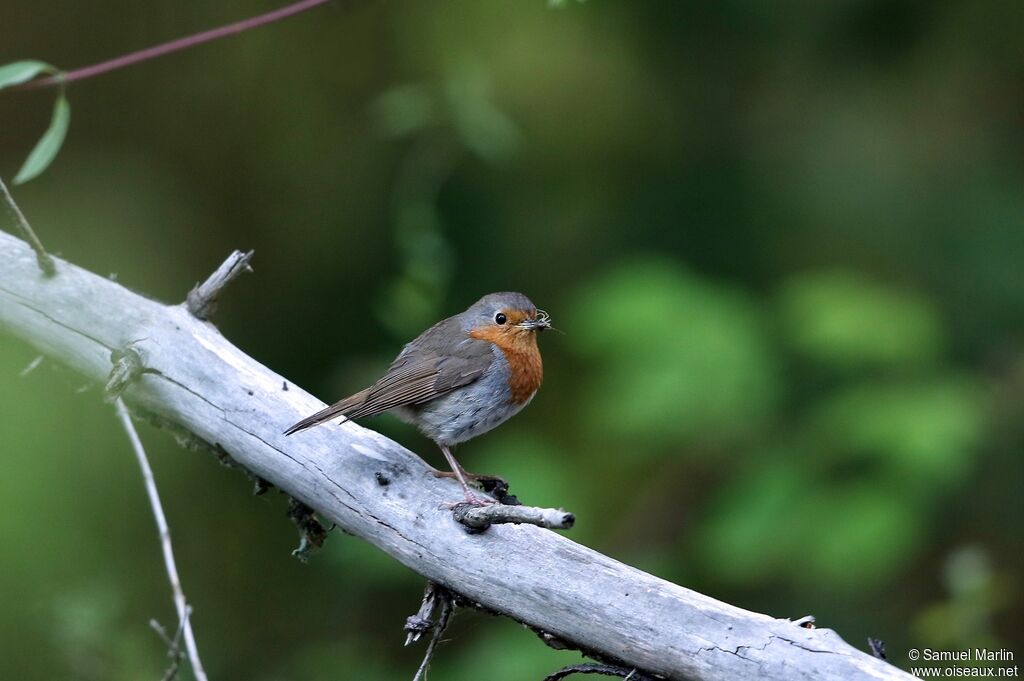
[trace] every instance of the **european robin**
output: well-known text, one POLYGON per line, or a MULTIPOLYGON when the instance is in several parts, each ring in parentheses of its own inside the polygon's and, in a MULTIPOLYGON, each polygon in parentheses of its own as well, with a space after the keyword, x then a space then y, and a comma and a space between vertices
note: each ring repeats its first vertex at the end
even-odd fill
POLYGON ((404 347, 383 376, 372 385, 298 422, 284 432, 288 435, 340 417, 353 420, 389 411, 416 427, 439 446, 464 491, 467 503, 486 504, 472 493, 466 479, 472 476, 464 471, 451 453, 451 447, 493 429, 517 413, 531 401, 543 380, 542 362, 536 339, 538 333, 550 327, 550 318, 521 293, 505 292, 486 295, 463 312, 438 322, 404 347))

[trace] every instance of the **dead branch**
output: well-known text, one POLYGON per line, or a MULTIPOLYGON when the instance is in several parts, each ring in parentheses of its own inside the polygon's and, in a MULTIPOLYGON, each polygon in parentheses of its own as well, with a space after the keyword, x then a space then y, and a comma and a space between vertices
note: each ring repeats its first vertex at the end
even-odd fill
POLYGON ((183 306, 162 305, 64 261, 58 261, 59 276, 41 279, 33 249, 17 238, 0 233, 0 328, 97 382, 105 382, 111 369, 111 352, 131 346, 145 369, 122 391, 122 398, 135 409, 147 413, 188 439, 221 450, 254 475, 277 486, 347 532, 365 539, 403 564, 453 593, 458 599, 507 616, 604 662, 651 676, 690 681, 717 679, 816 679, 841 681, 913 678, 894 667, 850 646, 831 630, 802 628, 788 621, 745 610, 644 573, 550 531, 530 525, 496 524, 483 534, 469 535, 442 505, 460 493, 452 481, 437 478, 419 457, 379 434, 352 423, 320 428, 286 440, 281 433, 287 425, 323 407, 323 403, 282 377, 233 346, 215 327, 196 318, 183 306), (378 474, 390 482, 381 486, 378 474))

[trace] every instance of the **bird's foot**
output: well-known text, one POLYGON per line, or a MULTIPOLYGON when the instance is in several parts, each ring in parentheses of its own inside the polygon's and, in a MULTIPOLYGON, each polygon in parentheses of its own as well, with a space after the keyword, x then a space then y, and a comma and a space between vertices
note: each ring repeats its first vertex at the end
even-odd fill
MULTIPOLYGON (((492 503, 497 503, 505 505, 517 505, 521 503, 516 496, 509 493, 509 483, 504 479, 498 476, 470 473, 462 471, 463 478, 470 484, 495 498, 496 502, 485 500, 483 506, 492 503)), ((450 471, 435 470, 430 472, 434 477, 443 478, 458 479, 458 475, 450 471)))

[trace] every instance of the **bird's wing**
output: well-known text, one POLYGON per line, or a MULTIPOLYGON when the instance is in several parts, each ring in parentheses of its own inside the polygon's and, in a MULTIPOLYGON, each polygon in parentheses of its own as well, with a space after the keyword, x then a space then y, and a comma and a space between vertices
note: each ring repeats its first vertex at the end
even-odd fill
POLYGON ((338 416, 345 415, 346 412, 358 406, 364 402, 367 394, 370 389, 368 388, 338 402, 295 423, 284 432, 285 435, 289 435, 328 421, 338 416))
POLYGON ((453 344, 431 343, 435 326, 404 349, 381 378, 372 386, 340 401, 297 423, 287 430, 287 435, 324 422, 339 416, 345 416, 352 420, 377 414, 399 406, 418 404, 430 401, 454 389, 471 383, 479 378, 495 359, 489 342, 469 338, 453 344), (438 345, 449 345, 442 350, 438 345))
POLYGON ((486 355, 480 353, 472 357, 446 356, 419 357, 405 365, 393 368, 368 390, 365 400, 359 405, 344 414, 350 418, 355 419, 374 415, 399 406, 419 404, 432 400, 454 389, 468 384, 478 379, 494 360, 488 349, 486 355))

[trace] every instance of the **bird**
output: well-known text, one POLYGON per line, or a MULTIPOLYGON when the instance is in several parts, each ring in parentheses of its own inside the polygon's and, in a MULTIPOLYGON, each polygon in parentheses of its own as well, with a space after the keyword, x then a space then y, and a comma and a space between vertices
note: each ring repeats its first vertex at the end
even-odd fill
MULTIPOLYGON (((543 367, 536 335, 552 326, 550 316, 536 307, 526 295, 516 292, 499 292, 485 295, 464 311, 440 321, 406 344, 384 374, 372 385, 293 424, 284 433, 290 435, 343 416, 352 421, 389 411, 412 425, 438 445, 464 492, 466 504, 483 505, 494 502, 479 499, 470 488, 466 478, 480 478, 466 472, 451 453, 451 448, 493 429, 519 412, 533 399, 543 381, 543 367)), ((448 473, 436 472, 437 476, 448 477, 448 473)))

